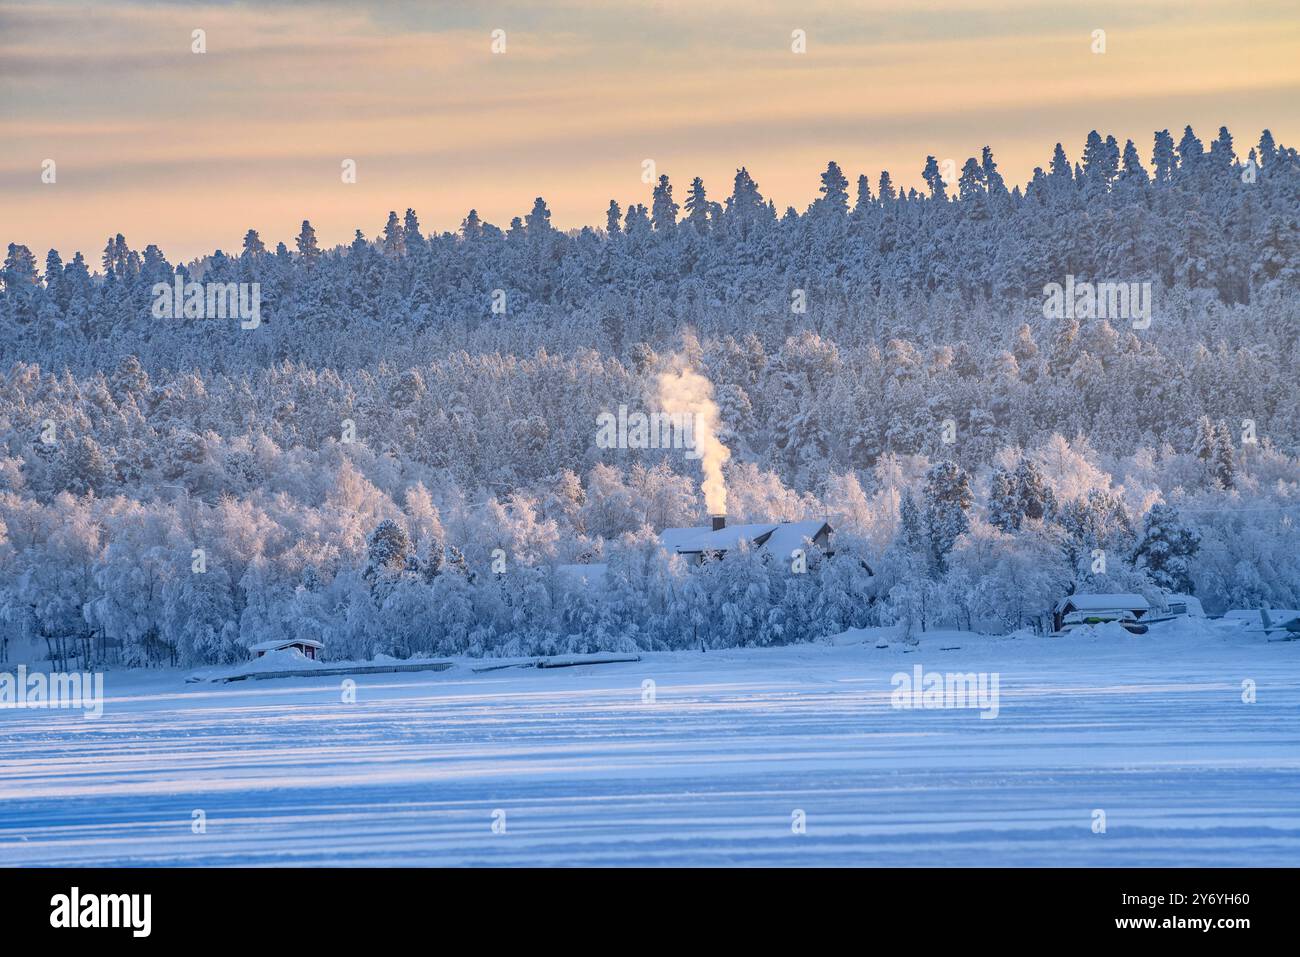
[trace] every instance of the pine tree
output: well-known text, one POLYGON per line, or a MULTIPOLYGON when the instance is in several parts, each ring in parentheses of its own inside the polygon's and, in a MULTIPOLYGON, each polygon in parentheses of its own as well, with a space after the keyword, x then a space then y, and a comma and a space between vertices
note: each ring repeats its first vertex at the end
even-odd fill
POLYGON ((977 201, 985 197, 984 173, 983 169, 973 157, 967 160, 963 168, 958 181, 959 191, 959 198, 964 204, 977 201))
POLYGON ((1071 166, 1061 143, 1057 142, 1054 148, 1052 159, 1050 165, 1049 180, 1059 185, 1072 183, 1074 178, 1071 166))
POLYGON ((943 201, 947 200, 946 189, 936 159, 933 155, 928 155, 922 176, 930 191, 931 200, 943 201))
POLYGON ((659 177, 658 183, 653 191, 652 210, 652 224, 655 232, 671 232, 676 226, 679 207, 673 200, 672 187, 668 177, 665 173, 659 177))
POLYGON ((1053 341, 1048 362, 1051 373, 1056 377, 1065 376, 1073 366, 1079 354, 1078 341, 1080 326, 1078 319, 1067 319, 1059 326, 1053 341))
POLYGON ((883 169, 879 177, 877 193, 882 204, 890 203, 896 200, 896 192, 893 186, 889 172, 883 169))
POLYGON ((526 230, 528 237, 539 238, 550 233, 551 229, 551 214, 543 198, 538 196, 534 202, 532 209, 526 218, 526 230))
POLYGON ((316 260, 320 254, 315 231, 308 220, 303 220, 300 231, 296 239, 296 246, 300 257, 309 262, 316 260))
POLYGON ((30 287, 34 287, 38 281, 37 260, 26 245, 10 243, 0 276, 3 280, 6 291, 20 290, 25 291, 30 287))
POLYGON ((1190 562, 1199 550, 1201 537, 1198 531, 1183 524, 1176 508, 1159 502, 1144 517, 1142 533, 1134 555, 1135 564, 1146 571, 1157 586, 1174 593, 1189 594, 1193 592, 1190 562))
POLYGON ((710 203, 707 198, 706 190, 702 179, 697 176, 692 181, 685 205, 687 220, 698 230, 702 231, 707 227, 710 210, 710 203))
POLYGON ((1266 129, 1262 133, 1258 145, 1259 157, 1261 164, 1265 169, 1269 168, 1274 161, 1277 155, 1277 150, 1273 136, 1270 130, 1266 129))
POLYGON ((1172 181, 1177 165, 1174 144, 1171 134, 1165 129, 1155 133, 1152 164, 1155 171, 1154 179, 1157 184, 1166 184, 1172 181))
POLYGON ((376 526, 367 539, 367 564, 364 576, 372 582, 385 577, 390 578, 399 574, 406 569, 409 549, 409 541, 405 532, 397 523, 390 519, 385 519, 376 526))
POLYGON ((733 192, 726 202, 726 213, 728 220, 732 219, 744 226, 758 221, 766 211, 766 205, 758 186, 745 167, 741 167, 736 173, 733 184, 733 192))
POLYGON ((64 267, 59 252, 55 249, 50 249, 47 254, 44 272, 45 287, 53 299, 61 304, 66 306, 66 299, 63 295, 61 289, 64 267))
POLYGON ((1114 182, 1118 175, 1121 156, 1120 149, 1117 141, 1113 135, 1108 135, 1105 140, 1101 170, 1101 179, 1108 186, 1114 182))
POLYGON ((1204 465, 1208 474, 1211 468, 1211 464, 1214 457, 1215 443, 1215 426, 1207 415, 1202 415, 1197 423, 1193 451, 1196 456, 1204 465))
POLYGON ((1094 129, 1087 134, 1082 160, 1082 166, 1084 177, 1089 184, 1094 186, 1104 184, 1105 152, 1105 145, 1099 133, 1094 129))
POLYGON ((1005 532, 1010 532, 1019 527, 1018 500, 1013 488, 1011 477, 1003 468, 996 468, 991 480, 988 509, 990 524, 1005 532))
POLYGON ((242 254, 243 257, 258 257, 266 254, 266 248, 258 233, 255 229, 249 229, 244 236, 242 254))
POLYGON ((873 200, 869 180, 865 174, 860 174, 857 179, 856 192, 856 202, 854 208, 854 213, 859 216, 863 215, 872 204, 873 200))
POLYGON ((392 258, 399 258, 405 255, 406 251, 404 231, 395 211, 390 211, 383 231, 383 242, 382 247, 385 255, 392 258))
POLYGON ((68 445, 63 457, 57 481, 58 486, 76 495, 102 492, 110 479, 111 469, 98 443, 90 436, 83 435, 68 445))
POLYGON ((1055 507, 1055 499, 1051 488, 1032 461, 1024 458, 1016 468, 1013 479, 1013 492, 1017 503, 1015 511, 1018 517, 1016 527, 1020 526, 1020 518, 1027 518, 1035 520, 1044 520, 1050 517, 1055 507))
POLYGON ((831 160, 826 170, 821 176, 821 185, 818 192, 822 194, 816 204, 818 208, 827 212, 840 215, 846 214, 848 210, 848 182, 837 163, 831 160))
POLYGON ((352 255, 353 265, 354 269, 364 268, 366 264, 367 258, 371 250, 370 244, 360 229, 354 230, 354 238, 349 247, 352 255))
POLYGON ((997 165, 993 157, 993 153, 990 146, 985 145, 982 150, 981 168, 988 195, 996 200, 1005 199, 1009 194, 1003 178, 997 170, 997 165))
POLYGON ((624 232, 633 237, 645 235, 650 229, 650 224, 648 212, 644 204, 633 204, 628 207, 624 220, 624 232))
POLYGON ((1236 471, 1235 452, 1231 433, 1225 421, 1220 419, 1214 429, 1212 448, 1212 467, 1215 480, 1223 489, 1230 489, 1234 487, 1236 471))
POLYGON ((1226 126, 1220 126, 1216 140, 1211 142, 1209 157, 1212 164, 1218 171, 1223 172, 1229 171, 1235 164, 1236 160, 1232 136, 1226 126))
POLYGON ((1180 173, 1189 175, 1195 172, 1203 156, 1204 152, 1202 143, 1195 135, 1191 126, 1187 125, 1178 146, 1179 166, 1180 173))
POLYGON ((405 213, 403 223, 403 237, 405 248, 408 254, 424 250, 426 242, 421 230, 417 214, 413 208, 408 208, 405 213))
POLYGON ((924 494, 924 520, 929 539, 932 568, 940 575, 947 569, 947 557, 958 537, 969 529, 968 513, 973 501, 968 473, 955 463, 944 461, 932 466, 927 473, 924 494))
POLYGON ((1148 173, 1141 163, 1139 155, 1132 140, 1128 139, 1125 144, 1122 156, 1122 170, 1120 178, 1121 182, 1127 185, 1147 186, 1149 182, 1148 173))
POLYGON ((899 501, 899 524, 898 539, 901 546, 907 553, 920 556, 927 553, 929 547, 921 513, 910 490, 905 490, 899 501))

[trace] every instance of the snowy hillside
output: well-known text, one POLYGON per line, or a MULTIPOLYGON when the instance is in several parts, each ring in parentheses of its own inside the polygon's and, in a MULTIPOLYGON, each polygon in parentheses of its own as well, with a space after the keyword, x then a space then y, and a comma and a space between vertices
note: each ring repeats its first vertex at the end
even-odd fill
POLYGON ((895 189, 888 173, 856 180, 830 162, 807 209, 778 214, 743 167, 721 201, 697 178, 685 193, 664 175, 650 185, 649 206, 612 204, 604 227, 558 232, 543 198, 506 230, 468 214, 458 232, 425 233, 414 210, 388 216, 381 239, 322 249, 311 224, 273 249, 250 229, 238 256, 217 252, 187 266, 113 236, 94 275, 84 258, 10 244, 0 282, 0 469, 0 658, 67 665, 196 666, 246 662, 266 640, 317 641, 326 660, 419 655, 512 656, 787 645, 865 627, 1051 631, 1054 605, 1071 593, 1136 593, 1158 610, 1168 594, 1194 594, 1209 613, 1300 606, 1300 393, 1296 388, 1300 189, 1297 153, 1265 131, 1249 146, 1222 129, 1206 143, 1189 128, 1154 133, 1150 152, 1092 131, 1074 165, 1060 144, 1027 184, 1006 184, 989 148, 946 180, 932 155, 923 166, 927 195, 895 189), (781 545, 670 555, 661 536, 725 514, 731 529, 782 526, 781 545), (708 453, 627 431, 627 412, 686 415, 708 453), (207 318, 208 299, 226 286, 261 303, 255 320, 207 318), (828 532, 806 551, 799 522, 828 532))

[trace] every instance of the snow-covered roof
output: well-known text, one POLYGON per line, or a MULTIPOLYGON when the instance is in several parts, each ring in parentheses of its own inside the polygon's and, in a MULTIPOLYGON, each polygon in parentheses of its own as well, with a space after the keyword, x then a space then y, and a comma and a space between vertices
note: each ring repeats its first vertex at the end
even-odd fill
POLYGON ((1188 614, 1192 617, 1204 617, 1203 608, 1199 600, 1194 596, 1183 594, 1165 594, 1165 606, 1170 609, 1179 605, 1184 606, 1188 614))
POLYGON ((1120 594, 1075 594, 1062 599, 1058 604, 1058 611, 1063 610, 1068 606, 1080 611, 1137 610, 1149 610, 1149 604, 1143 596, 1136 594, 1120 594))
POLYGON ((685 527, 681 528, 666 528, 660 534, 660 542, 668 552, 696 551, 700 549, 692 547, 695 541, 712 530, 707 527, 685 527))
POLYGON ((251 650, 265 652, 285 649, 298 645, 320 649, 324 648, 323 643, 312 639, 300 638, 285 638, 263 641, 249 646, 251 650))
POLYGON ((794 550, 803 548, 806 540, 813 540, 827 523, 820 520, 808 520, 798 522, 782 523, 776 526, 771 535, 764 543, 764 547, 778 557, 789 558, 794 550))
POLYGON ((709 527, 667 529, 660 535, 665 548, 682 553, 691 553, 703 551, 725 551, 737 547, 741 539, 751 542, 768 534, 775 528, 775 524, 749 524, 747 525, 730 525, 716 531, 709 527))
POLYGON ((791 522, 729 525, 717 530, 707 527, 669 528, 661 531, 660 540, 665 550, 682 554, 694 554, 707 551, 723 552, 736 548, 742 540, 785 558, 796 548, 801 547, 805 538, 812 539, 824 528, 830 528, 822 519, 791 522))

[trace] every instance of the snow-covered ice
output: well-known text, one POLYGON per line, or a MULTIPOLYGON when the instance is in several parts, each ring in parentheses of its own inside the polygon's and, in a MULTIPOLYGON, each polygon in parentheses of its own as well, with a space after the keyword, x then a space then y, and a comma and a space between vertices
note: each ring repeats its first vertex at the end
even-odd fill
POLYGON ((1243 640, 1226 629, 1171 621, 1138 638, 1101 629, 1058 639, 997 639, 950 632, 927 634, 915 652, 867 633, 848 644, 645 655, 639 663, 473 673, 468 660, 445 672, 358 676, 356 704, 342 703, 339 677, 278 679, 223 685, 186 685, 183 672, 111 672, 103 718, 85 721, 79 712, 0 710, 0 865, 471 865, 1293 865, 1300 852, 1300 643, 1243 640), (891 677, 920 665, 927 671, 999 673, 1001 702, 995 721, 972 710, 897 710, 890 706, 891 677), (795 810, 806 812, 806 834, 791 830, 795 810), (1106 833, 1092 831, 1096 809, 1106 812, 1106 833), (1246 679, 1255 682, 1256 702, 1241 700, 1246 679), (195 810, 206 817, 206 833, 192 833, 195 810))

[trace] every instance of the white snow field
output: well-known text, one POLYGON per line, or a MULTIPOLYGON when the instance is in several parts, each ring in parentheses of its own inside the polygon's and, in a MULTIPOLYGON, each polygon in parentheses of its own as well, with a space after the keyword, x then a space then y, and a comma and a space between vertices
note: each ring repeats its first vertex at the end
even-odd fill
POLYGON ((928 634, 917 651, 875 648, 876 633, 857 644, 646 655, 640 663, 473 673, 467 660, 446 672, 359 676, 356 704, 342 704, 339 677, 250 680, 224 685, 184 683, 184 673, 110 672, 103 718, 88 721, 75 711, 0 710, 0 865, 1294 865, 1300 858, 1300 643, 1247 641, 1201 623, 1168 623, 1139 638, 1105 632, 1054 639, 928 634), (1001 710, 994 720, 975 710, 901 710, 891 707, 892 675, 920 665, 927 671, 998 672, 1001 710), (1242 702, 1245 679, 1255 682, 1256 702, 1242 702), (1094 833, 1094 810, 1105 811, 1106 833, 1094 833), (796 809, 806 814, 806 834, 791 828, 796 809), (206 833, 193 833, 196 810, 206 817, 206 833), (654 681, 654 702, 643 702, 645 680, 654 681))

